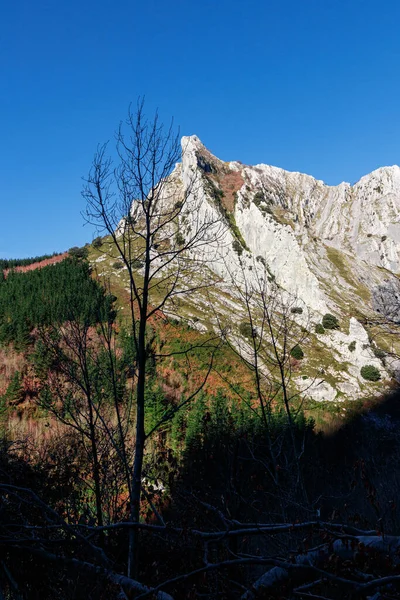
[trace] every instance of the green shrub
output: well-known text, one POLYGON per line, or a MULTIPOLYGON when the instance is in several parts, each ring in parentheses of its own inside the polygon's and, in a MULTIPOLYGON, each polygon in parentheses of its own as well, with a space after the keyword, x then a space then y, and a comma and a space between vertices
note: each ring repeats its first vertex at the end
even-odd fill
POLYGON ((119 270, 117 269, 121 269, 125 266, 124 265, 122 262, 118 261, 115 261, 117 262, 114 262, 112 266, 113 268, 119 270))
POLYGON ((101 236, 98 236, 93 240, 92 245, 94 248, 99 249, 102 245, 102 241, 103 241, 101 236))
POLYGON ((322 321, 322 325, 325 329, 329 329, 331 330, 335 329, 339 329, 339 323, 337 318, 333 315, 329 313, 326 313, 323 317, 322 321))
POLYGON ((274 282, 276 278, 275 276, 270 269, 268 265, 267 265, 266 269, 268 274, 267 278, 270 283, 272 283, 274 282))
POLYGON ((303 308, 299 307, 292 307, 291 309, 291 313, 296 314, 302 314, 303 312, 303 308))
POLYGON ((177 245, 181 247, 185 245, 185 238, 180 231, 178 231, 175 236, 176 242, 177 245))
POLYGON ((243 252, 243 248, 239 241, 235 239, 234 239, 232 243, 233 248, 238 255, 241 256, 243 252))
POLYGON ((290 352, 290 355, 297 360, 300 360, 304 358, 304 353, 300 345, 295 345, 290 352))
POLYGON ((259 254, 256 258, 257 262, 260 262, 266 269, 267 265, 266 261, 264 257, 260 255, 259 254))
POLYGON ((377 347, 373 347, 372 349, 374 354, 378 359, 382 360, 385 358, 386 354, 381 348, 377 347))
POLYGON ((145 263, 141 260, 137 258, 131 261, 131 267, 135 269, 139 269, 143 267, 145 263))
POLYGON ((263 192, 260 190, 256 192, 253 198, 253 201, 256 205, 258 208, 260 205, 260 203, 265 201, 265 197, 263 192))
POLYGON ((222 200, 225 194, 224 194, 223 190, 218 187, 211 178, 207 177, 206 180, 207 190, 209 193, 211 197, 220 208, 222 205, 222 200))
POLYGON ((315 326, 315 332, 318 334, 323 334, 325 333, 325 329, 321 323, 317 323, 315 326))
POLYGON ((380 372, 375 366, 371 365, 366 365, 361 368, 361 376, 365 379, 369 381, 377 381, 381 379, 381 375, 380 372))
POLYGON ((70 256, 75 258, 82 259, 86 259, 88 256, 88 248, 86 247, 79 247, 75 246, 75 247, 70 248, 68 252, 70 256))
POLYGON ((356 348, 356 341, 352 341, 349 345, 348 348, 350 352, 354 352, 356 348))
POLYGON ((249 338, 255 337, 255 332, 250 323, 248 322, 242 322, 239 327, 240 332, 244 337, 249 338))
POLYGON ((11 379, 3 398, 6 404, 10 404, 13 405, 18 404, 23 401, 24 397, 24 392, 22 374, 18 371, 16 371, 11 379))

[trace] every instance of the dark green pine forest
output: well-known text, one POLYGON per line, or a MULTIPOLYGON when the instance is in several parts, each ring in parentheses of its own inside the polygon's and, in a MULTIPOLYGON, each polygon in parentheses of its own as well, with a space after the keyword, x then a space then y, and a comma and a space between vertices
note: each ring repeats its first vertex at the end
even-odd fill
MULTIPOLYGON (((5 278, 1 267, 0 284, 0 343, 6 345, 13 343, 16 350, 23 350, 33 343, 32 333, 36 328, 48 325, 58 325, 73 319, 80 320, 91 325, 109 318, 112 300, 104 291, 90 276, 90 269, 87 262, 80 262, 74 259, 68 259, 56 265, 52 265, 26 273, 11 270, 5 278)), ((20 265, 31 264, 21 261, 3 261, 8 265, 16 263, 20 265)))

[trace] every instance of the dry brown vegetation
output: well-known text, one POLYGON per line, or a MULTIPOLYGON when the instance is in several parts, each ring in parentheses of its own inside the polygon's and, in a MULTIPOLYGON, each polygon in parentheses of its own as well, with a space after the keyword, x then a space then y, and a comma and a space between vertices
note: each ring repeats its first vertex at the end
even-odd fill
MULTIPOLYGON (((14 268, 15 271, 24 273, 25 272, 31 271, 45 267, 49 265, 53 265, 63 261, 68 256, 68 252, 58 255, 52 257, 47 259, 24 266, 18 266, 14 268)), ((7 276, 9 269, 6 269, 3 271, 5 276, 7 276)))

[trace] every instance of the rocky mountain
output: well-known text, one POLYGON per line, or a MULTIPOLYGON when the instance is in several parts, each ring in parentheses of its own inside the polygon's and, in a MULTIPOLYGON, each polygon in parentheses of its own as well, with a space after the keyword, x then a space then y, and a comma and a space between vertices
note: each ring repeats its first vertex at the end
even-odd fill
POLYGON ((211 272, 221 280, 207 296, 194 291, 181 310, 199 330, 217 326, 218 315, 224 316, 233 324, 232 335, 240 340, 240 325, 246 317, 242 296, 234 286, 256 285, 264 270, 271 283, 302 307, 296 316, 298 323, 307 334, 303 359, 297 373, 297 384, 308 379, 307 395, 317 400, 354 399, 381 392, 390 381, 396 369, 397 337, 373 324, 378 320, 388 321, 393 329, 399 311, 400 233, 400 168, 396 166, 381 168, 362 178, 354 186, 344 182, 337 186, 329 186, 311 176, 262 164, 249 166, 236 162, 225 162, 212 155, 195 135, 182 138, 182 159, 169 178, 169 195, 176 200, 188 196, 188 202, 180 217, 175 234, 187 238, 196 220, 222 221, 225 226, 216 243, 204 247, 200 252, 211 272), (335 315, 340 325, 339 329, 314 330, 327 313, 335 315), (382 379, 376 384, 361 377, 361 367, 371 365, 379 370, 382 379))

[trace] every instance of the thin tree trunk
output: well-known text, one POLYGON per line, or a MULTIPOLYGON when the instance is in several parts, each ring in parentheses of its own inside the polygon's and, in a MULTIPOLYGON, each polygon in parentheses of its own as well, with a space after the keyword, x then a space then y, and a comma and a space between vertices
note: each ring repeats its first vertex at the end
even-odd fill
POLYGON ((102 499, 100 477, 100 466, 98 454, 96 435, 96 428, 94 418, 93 401, 90 384, 91 386, 88 369, 86 349, 87 351, 86 341, 87 329, 85 326, 83 334, 84 339, 81 339, 79 345, 82 358, 82 368, 86 391, 86 397, 89 414, 89 424, 90 440, 93 458, 93 474, 95 486, 96 509, 97 521, 99 526, 103 526, 102 499))
MULTIPOLYGON (((131 522, 139 522, 140 514, 141 486, 145 439, 144 418, 145 414, 144 405, 145 379, 145 357, 139 360, 139 369, 137 391, 137 405, 135 454, 132 478, 131 505, 131 522)), ((131 529, 129 539, 128 573, 128 577, 137 577, 138 570, 139 546, 138 541, 139 531, 136 529, 131 529)))
MULTIPOLYGON (((131 522, 139 522, 140 516, 141 488, 143 463, 145 440, 145 394, 146 372, 147 353, 146 344, 146 336, 148 301, 149 272, 150 268, 150 243, 149 226, 146 247, 146 262, 143 286, 143 299, 140 314, 140 319, 138 341, 138 376, 136 406, 137 411, 136 418, 136 430, 135 453, 132 477, 131 496, 131 522)), ((139 551, 139 530, 135 528, 130 530, 129 541, 128 568, 128 577, 137 577, 138 573, 139 551)))
POLYGON ((90 401, 88 402, 89 406, 90 432, 91 443, 93 458, 93 474, 95 486, 96 507, 97 521, 99 526, 103 526, 102 501, 101 495, 100 474, 100 466, 98 457, 96 441, 95 434, 95 428, 93 420, 93 408, 90 401))

